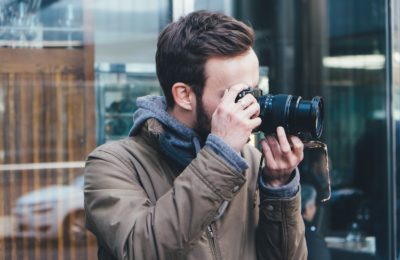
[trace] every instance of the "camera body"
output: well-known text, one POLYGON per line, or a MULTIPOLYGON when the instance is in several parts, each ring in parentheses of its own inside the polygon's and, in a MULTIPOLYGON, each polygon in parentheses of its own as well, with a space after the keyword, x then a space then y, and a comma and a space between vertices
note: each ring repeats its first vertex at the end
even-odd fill
POLYGON ((282 126, 288 134, 304 136, 309 136, 313 138, 318 138, 321 136, 323 128, 324 108, 323 100, 320 96, 313 97, 311 101, 304 100, 299 96, 281 94, 275 95, 263 95, 262 90, 249 87, 238 94, 235 101, 236 102, 247 94, 252 94, 256 99, 260 107, 260 116, 262 122, 259 128, 255 129, 255 131, 261 131, 266 135, 275 133, 278 126, 282 126))

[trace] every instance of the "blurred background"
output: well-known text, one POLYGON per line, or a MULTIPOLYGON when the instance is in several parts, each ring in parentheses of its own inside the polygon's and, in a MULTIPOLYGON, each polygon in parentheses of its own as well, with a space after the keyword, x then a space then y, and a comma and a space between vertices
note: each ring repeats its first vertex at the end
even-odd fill
POLYGON ((397 197, 400 177, 397 164, 400 160, 400 0, 193 0, 80 0, 0 0, 0 202, 0 259, 96 259, 96 239, 84 229, 83 192, 83 169, 86 155, 98 145, 128 136, 137 97, 149 94, 161 94, 155 72, 155 53, 158 34, 166 24, 194 10, 206 10, 219 11, 233 16, 251 25, 256 30, 256 43, 254 47, 260 61, 260 87, 272 94, 282 93, 299 95, 308 100, 317 94, 325 100, 325 129, 321 140, 327 144, 329 156, 325 156, 323 149, 306 149, 304 162, 300 165, 303 188, 302 214, 306 225, 306 235, 311 259, 399 259, 400 244, 398 224, 400 204, 397 197), (325 187, 318 176, 325 171, 329 161, 332 195, 329 201, 321 203, 321 192, 325 187))

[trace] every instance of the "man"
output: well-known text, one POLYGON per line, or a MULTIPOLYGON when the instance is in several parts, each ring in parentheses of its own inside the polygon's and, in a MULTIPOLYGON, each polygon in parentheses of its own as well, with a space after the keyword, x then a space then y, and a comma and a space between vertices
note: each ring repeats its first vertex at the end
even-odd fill
POLYGON ((138 107, 129 138, 101 146, 89 155, 85 171, 85 207, 88 227, 97 237, 99 246, 98 259, 306 259, 307 251, 304 236, 304 226, 300 212, 299 174, 296 168, 303 156, 303 144, 297 137, 286 137, 284 130, 280 126, 276 136, 269 136, 262 144, 267 166, 259 172, 261 153, 246 143, 253 129, 260 125, 260 108, 253 95, 247 95, 235 104, 235 99, 239 92, 248 86, 257 87, 259 74, 257 58, 252 48, 254 41, 254 31, 245 24, 225 15, 202 11, 192 13, 167 26, 159 36, 156 57, 157 73, 165 98, 151 96, 137 99, 138 107))
POLYGON ((324 239, 317 231, 316 227, 312 223, 316 213, 317 209, 316 203, 317 193, 314 187, 308 184, 303 184, 301 191, 301 210, 302 214, 305 224, 305 235, 307 244, 308 252, 308 260, 319 260, 321 259, 326 260, 330 260, 331 258, 330 252, 324 239))

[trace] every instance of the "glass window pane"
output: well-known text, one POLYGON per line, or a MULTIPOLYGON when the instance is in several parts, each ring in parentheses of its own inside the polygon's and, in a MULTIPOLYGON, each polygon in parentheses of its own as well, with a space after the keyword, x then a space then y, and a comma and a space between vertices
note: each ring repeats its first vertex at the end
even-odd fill
POLYGON ((324 218, 319 219, 322 226, 325 222, 328 245, 332 248, 332 256, 337 258, 346 254, 352 254, 367 257, 371 255, 379 256, 383 259, 389 259, 388 235, 390 227, 386 220, 383 224, 381 219, 387 219, 389 209, 387 189, 388 185, 387 180, 388 173, 387 162, 387 157, 392 155, 387 154, 387 92, 386 85, 387 81, 385 63, 386 55, 385 42, 385 1, 329 1, 327 6, 329 17, 329 52, 323 59, 323 64, 326 71, 325 92, 328 96, 327 103, 327 118, 326 139, 330 149, 331 171, 333 190, 332 200, 323 209, 327 213, 324 218), (341 243, 338 238, 344 239, 341 243))
POLYGON ((395 156, 391 159, 395 162, 396 178, 396 203, 395 207, 397 219, 397 226, 396 231, 397 239, 396 243, 397 255, 398 260, 400 257, 400 240, 399 236, 400 226, 400 182, 400 72, 399 74, 400 68, 400 3, 397 1, 392 1, 392 24, 391 28, 392 36, 392 64, 393 90, 392 88, 394 107, 393 105, 394 128, 394 132, 395 134, 394 139, 395 141, 394 148, 396 152, 395 156))
MULTIPOLYGON (((271 94, 281 93, 301 95, 306 100, 318 95, 324 97, 325 107, 325 129, 321 140, 328 145, 332 193, 331 199, 325 203, 318 203, 321 191, 320 182, 316 176, 325 168, 326 163, 320 151, 306 150, 304 160, 300 167, 302 184, 305 188, 305 196, 312 202, 314 198, 316 208, 305 209, 305 218, 308 234, 319 234, 318 242, 328 247, 332 259, 376 259, 389 259, 389 245, 395 241, 388 241, 389 233, 392 227, 387 220, 390 210, 388 189, 389 185, 387 181, 391 173, 387 166, 389 157, 394 155, 387 153, 388 145, 388 97, 386 66, 386 2, 382 0, 312 0, 308 1, 237 1, 235 15, 242 20, 249 21, 256 30, 257 39, 255 48, 262 65, 268 66, 271 94), (309 195, 315 193, 317 199, 309 195)), ((310 244, 309 259, 323 259, 313 256, 315 248, 310 244)), ((311 235, 310 241, 316 236, 311 235)))
POLYGON ((86 156, 97 145, 117 137, 126 136, 131 123, 131 114, 135 108, 136 96, 159 92, 155 74, 154 57, 158 32, 170 20, 169 1, 129 1, 125 0, 109 1, 74 0, 50 1, 32 0, 22 1, 6 0, 0 2, 0 195, 2 202, 0 208, 0 259, 96 259, 97 251, 96 239, 84 228, 83 193, 83 169, 86 156))
POLYGON ((39 0, 0 0, 0 198, 3 202, 0 208, 0 259, 43 259, 52 258, 75 259, 96 259, 96 240, 84 227, 83 202, 83 169, 86 156, 97 145, 126 136, 129 131, 137 97, 150 94, 161 94, 155 71, 154 59, 158 34, 168 22, 191 11, 203 9, 227 13, 251 24, 256 32, 256 43, 254 47, 259 57, 265 87, 273 94, 282 93, 300 95, 307 99, 320 94, 326 103, 324 133, 321 139, 328 145, 329 157, 327 162, 320 150, 306 150, 301 169, 304 197, 312 198, 315 192, 316 203, 303 215, 309 232, 317 230, 328 249, 332 259, 389 259, 389 230, 392 228, 386 220, 390 211, 388 188, 388 158, 395 155, 388 153, 388 91, 392 91, 394 104, 392 115, 395 120, 397 157, 391 159, 399 162, 400 57, 399 29, 400 5, 393 0, 392 20, 392 62, 393 90, 387 89, 386 1, 382 0, 311 0, 307 1, 239 0, 142 1, 138 0, 63 0, 59 1, 39 0), (324 187, 315 175, 325 167, 328 161, 330 166, 332 197, 326 204, 318 202, 324 187))

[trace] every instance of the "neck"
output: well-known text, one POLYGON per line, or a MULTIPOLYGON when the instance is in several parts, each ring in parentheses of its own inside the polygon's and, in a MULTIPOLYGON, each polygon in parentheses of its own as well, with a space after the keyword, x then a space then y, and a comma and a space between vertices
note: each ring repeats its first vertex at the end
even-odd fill
POLYGON ((187 127, 193 129, 193 128, 195 124, 195 119, 194 121, 195 116, 192 115, 191 111, 184 110, 175 105, 173 108, 168 108, 167 111, 169 114, 175 118, 181 123, 187 127))

